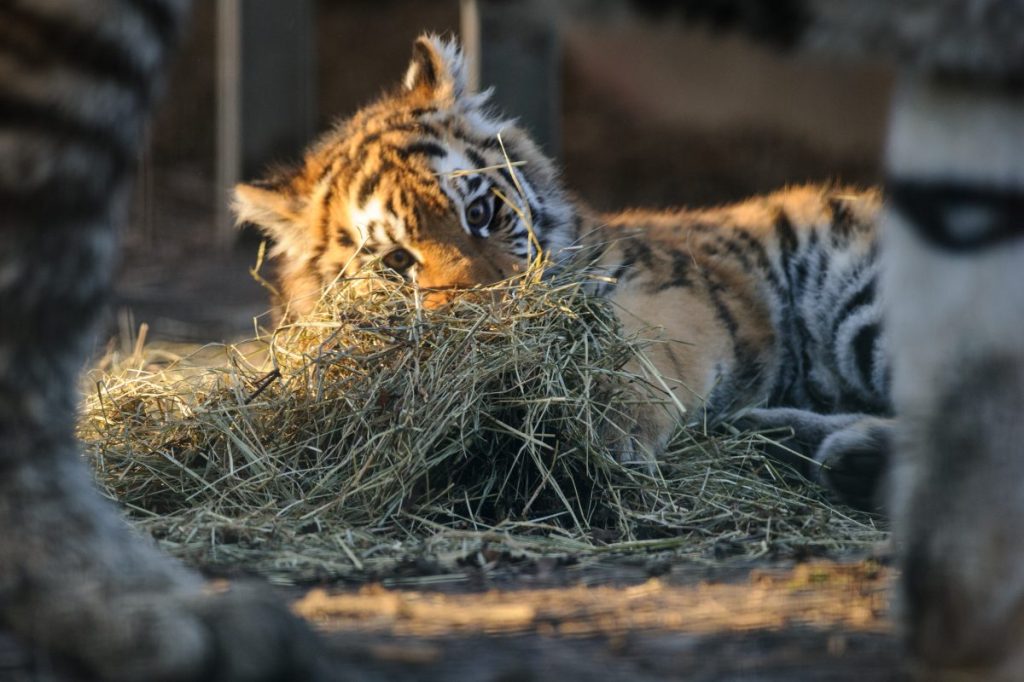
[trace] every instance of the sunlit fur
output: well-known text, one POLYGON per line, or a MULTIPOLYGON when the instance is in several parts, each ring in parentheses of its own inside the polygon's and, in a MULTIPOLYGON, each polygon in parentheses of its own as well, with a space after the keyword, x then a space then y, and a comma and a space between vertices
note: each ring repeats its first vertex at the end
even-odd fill
POLYGON ((521 129, 487 108, 487 94, 469 94, 463 80, 463 59, 456 45, 430 36, 418 39, 403 85, 332 129, 309 150, 301 166, 279 172, 265 181, 236 188, 238 220, 258 224, 275 241, 283 317, 294 317, 308 311, 324 286, 401 247, 415 257, 415 265, 402 273, 427 291, 428 305, 443 303, 454 291, 501 280, 524 268, 539 245, 555 264, 597 253, 592 270, 606 279, 594 291, 613 300, 627 329, 657 340, 648 353, 675 398, 662 407, 649 405, 633 412, 608 431, 624 461, 656 458, 679 422, 712 423, 744 407, 761 406, 743 417, 753 425, 778 426, 774 407, 791 407, 783 424, 798 431, 794 447, 823 458, 822 439, 866 415, 888 410, 888 365, 881 351, 880 311, 874 296, 877 194, 830 187, 796 187, 731 206, 702 211, 634 212, 598 216, 564 193, 551 163, 521 129), (494 202, 494 219, 486 228, 473 228, 465 210, 478 196, 494 202), (822 418, 837 412, 852 417, 837 423, 822 418))
POLYGON ((455 45, 427 38, 417 42, 414 57, 402 86, 327 133, 310 149, 301 168, 284 171, 262 183, 239 186, 235 197, 239 220, 258 224, 275 240, 282 288, 282 302, 293 316, 308 311, 323 287, 340 275, 351 274, 397 245, 405 246, 418 261, 411 275, 425 288, 463 288, 508 277, 521 268, 533 253, 527 221, 494 195, 498 191, 527 213, 540 247, 559 252, 575 235, 572 208, 559 188, 552 165, 522 131, 487 109, 487 93, 469 95, 463 82, 461 53, 455 45), (477 197, 490 197, 498 214, 489 228, 474 234, 462 216, 466 205, 477 197), (514 169, 528 203, 524 201, 507 166, 506 157, 526 163, 514 169), (467 175, 452 172, 493 166, 491 171, 467 175))

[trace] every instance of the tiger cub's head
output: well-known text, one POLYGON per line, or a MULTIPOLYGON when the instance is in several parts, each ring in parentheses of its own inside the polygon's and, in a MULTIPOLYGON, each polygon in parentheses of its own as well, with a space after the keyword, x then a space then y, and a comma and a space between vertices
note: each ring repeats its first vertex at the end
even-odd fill
POLYGON ((489 92, 474 94, 467 91, 464 59, 458 45, 427 35, 415 41, 412 59, 401 86, 336 126, 311 147, 300 166, 275 173, 263 181, 236 187, 235 208, 239 222, 256 223, 273 241, 282 301, 291 318, 309 311, 325 286, 374 262, 435 293, 427 295, 428 304, 446 302, 452 291, 499 281, 523 269, 539 248, 555 257, 575 239, 575 211, 562 190, 552 164, 522 130, 495 115, 486 105, 489 92))

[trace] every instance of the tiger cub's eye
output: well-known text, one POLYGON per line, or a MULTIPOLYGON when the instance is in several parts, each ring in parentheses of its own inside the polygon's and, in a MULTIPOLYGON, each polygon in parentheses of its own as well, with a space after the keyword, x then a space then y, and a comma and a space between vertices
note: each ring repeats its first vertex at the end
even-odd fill
POLYGON ((474 231, 481 230, 487 227, 491 222, 493 215, 493 206, 491 197, 487 196, 481 196, 470 203, 465 210, 465 217, 467 225, 474 231))
POLYGON ((398 272, 404 272, 414 265, 416 261, 412 254, 407 250, 403 248, 396 248, 383 256, 381 261, 385 266, 398 272))

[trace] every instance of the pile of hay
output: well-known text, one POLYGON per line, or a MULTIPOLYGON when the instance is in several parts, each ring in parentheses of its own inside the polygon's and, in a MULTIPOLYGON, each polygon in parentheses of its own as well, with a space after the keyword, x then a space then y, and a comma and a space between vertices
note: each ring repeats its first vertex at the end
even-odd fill
POLYGON ((100 486, 169 551, 200 566, 252 569, 283 581, 333 577, 365 578, 457 570, 459 563, 549 554, 586 558, 626 552, 660 552, 712 561, 721 556, 835 552, 876 542, 882 536, 870 519, 830 505, 821 492, 784 474, 760 453, 764 434, 713 435, 685 429, 655 470, 618 464, 606 446, 609 421, 621 423, 625 386, 659 381, 656 376, 632 376, 623 368, 630 358, 643 356, 643 342, 624 337, 607 302, 585 294, 579 273, 543 279, 533 270, 517 280, 464 298, 441 310, 423 309, 405 285, 378 279, 341 287, 324 297, 317 315, 246 344, 209 348, 193 358, 137 350, 122 359, 109 357, 91 376, 79 430, 100 486))

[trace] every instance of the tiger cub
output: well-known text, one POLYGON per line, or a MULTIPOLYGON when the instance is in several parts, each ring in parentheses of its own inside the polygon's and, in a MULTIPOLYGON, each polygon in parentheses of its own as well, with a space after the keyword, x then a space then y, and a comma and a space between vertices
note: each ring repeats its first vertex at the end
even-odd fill
POLYGON ((461 289, 495 282, 521 271, 540 248, 559 264, 582 251, 599 253, 594 266, 607 277, 596 293, 612 300, 626 331, 657 329, 662 342, 651 345, 649 356, 675 397, 663 407, 647 403, 608 436, 623 462, 656 459, 680 421, 717 422, 743 408, 742 423, 757 428, 789 427, 795 434, 787 449, 808 473, 851 502, 870 506, 888 445, 889 421, 879 416, 889 413, 889 369, 882 347, 879 304, 876 298, 878 194, 807 185, 715 209, 595 215, 563 190, 554 167, 525 132, 487 107, 488 94, 467 91, 464 57, 456 44, 429 36, 418 38, 402 85, 327 133, 309 150, 300 166, 235 190, 237 220, 257 225, 274 240, 283 315, 300 316, 311 308, 324 286, 375 259, 427 291, 428 304, 441 304, 461 289))

